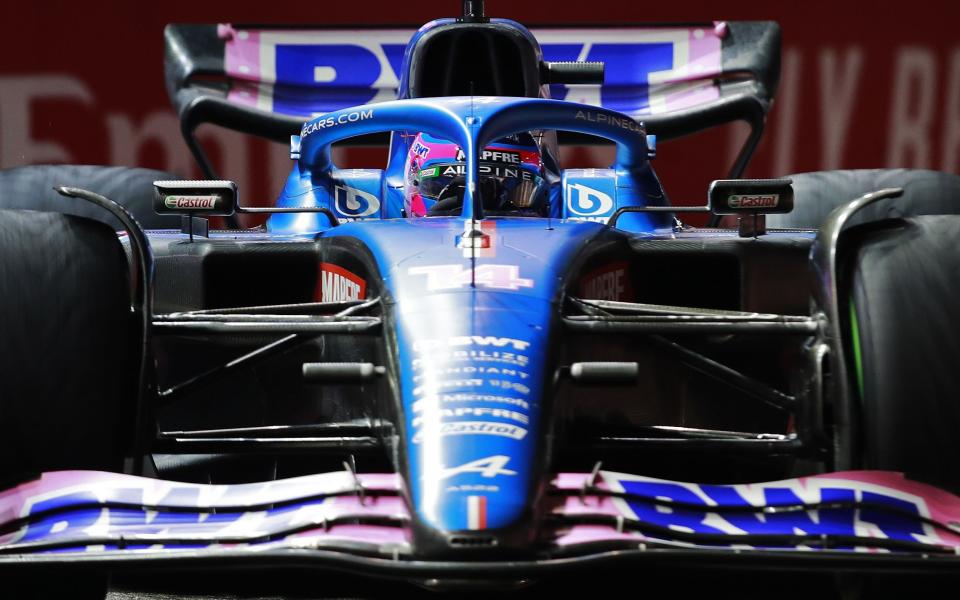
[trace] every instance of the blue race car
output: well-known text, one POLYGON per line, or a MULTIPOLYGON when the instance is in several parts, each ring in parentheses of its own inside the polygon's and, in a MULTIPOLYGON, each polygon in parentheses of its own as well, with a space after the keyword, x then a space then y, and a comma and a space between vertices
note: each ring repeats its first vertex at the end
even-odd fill
POLYGON ((121 228, 58 212, 0 211, 0 333, 3 339, 0 451, 0 568, 15 572, 68 565, 98 573, 323 567, 443 588, 507 588, 581 567, 639 565, 714 566, 955 572, 960 551, 959 346, 958 176, 918 171, 868 171, 804 174, 785 179, 741 180, 776 89, 780 31, 774 23, 728 23, 592 32, 633 39, 631 50, 594 44, 607 63, 548 60, 546 49, 563 59, 562 29, 535 35, 514 21, 484 18, 480 3, 468 1, 463 17, 430 22, 397 49, 390 31, 370 30, 373 59, 401 65, 396 100, 361 84, 365 54, 340 43, 319 64, 309 40, 347 39, 356 32, 175 24, 167 28, 167 83, 189 145, 210 178, 194 181, 130 170, 93 191, 84 188, 103 171, 69 167, 20 170, 0 176, 0 205, 14 206, 13 179, 52 180, 60 194, 121 228), (657 142, 734 120, 750 121, 754 130, 730 176, 712 183, 704 207, 673 207, 653 168, 657 142), (289 143, 293 169, 274 207, 244 207, 236 184, 217 178, 192 132, 204 121, 289 143), (334 164, 334 146, 357 138, 390 142, 385 169, 343 169, 334 164), (610 168, 563 169, 557 141, 583 143, 601 138, 617 148, 610 168), (236 228, 237 213, 269 213, 263 228, 236 228), (725 227, 690 228, 678 217, 703 212, 725 227), (341 87, 312 86, 338 74, 341 87))

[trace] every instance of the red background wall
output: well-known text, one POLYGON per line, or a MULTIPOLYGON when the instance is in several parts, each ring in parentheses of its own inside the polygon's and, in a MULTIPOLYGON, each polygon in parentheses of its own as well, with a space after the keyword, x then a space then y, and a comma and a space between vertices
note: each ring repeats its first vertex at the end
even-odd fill
MULTIPOLYGON (((529 2, 487 1, 487 15, 513 18, 528 24, 611 24, 716 20, 771 19, 781 22, 784 44, 782 83, 761 148, 747 174, 769 176, 804 170, 890 166, 923 167, 960 172, 960 2, 953 0, 764 3, 755 0, 666 2, 595 0, 589 3, 529 2)), ((30 3, 7 0, 0 5, 0 167, 47 162, 98 163, 148 166, 196 176, 196 171, 182 141, 163 86, 162 29, 167 22, 245 22, 416 25, 439 16, 455 16, 460 2, 385 2, 246 2, 169 0, 164 2, 38 0, 30 3)), ((723 176, 743 132, 738 126, 662 146, 656 163, 675 202, 701 203, 707 181, 723 176)), ((209 131, 205 138, 223 172, 247 190, 247 202, 267 203, 289 166, 284 150, 222 132, 209 131)), ((354 162, 380 162, 380 152, 353 153, 354 162)), ((571 157, 578 164, 604 159, 600 151, 571 157)))

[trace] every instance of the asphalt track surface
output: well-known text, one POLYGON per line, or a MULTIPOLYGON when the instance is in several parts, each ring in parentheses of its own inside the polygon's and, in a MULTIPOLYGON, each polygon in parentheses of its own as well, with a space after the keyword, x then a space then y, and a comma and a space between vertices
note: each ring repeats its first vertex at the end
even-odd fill
POLYGON ((654 570, 580 572, 576 577, 564 577, 511 590, 499 586, 484 590, 449 589, 444 592, 430 591, 411 584, 358 578, 327 572, 278 572, 232 573, 228 576, 210 577, 202 572, 174 574, 129 574, 112 580, 83 578, 70 573, 38 577, 5 579, 1 599, 6 600, 257 600, 405 599, 409 598, 526 600, 532 598, 582 598, 589 600, 600 598, 727 598, 787 600, 803 598, 832 599, 920 598, 948 595, 960 585, 960 575, 926 575, 896 576, 877 574, 866 576, 853 573, 785 573, 774 571, 711 571, 671 568, 654 570))

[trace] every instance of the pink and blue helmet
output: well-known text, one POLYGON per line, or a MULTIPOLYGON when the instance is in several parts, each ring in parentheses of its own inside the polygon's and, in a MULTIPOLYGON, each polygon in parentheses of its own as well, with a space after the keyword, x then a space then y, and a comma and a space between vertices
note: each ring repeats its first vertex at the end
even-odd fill
MULTIPOLYGON (((547 216, 549 209, 549 187, 543 177, 543 163, 539 147, 530 133, 520 133, 500 139, 484 148, 478 157, 479 185, 478 193, 482 199, 485 215, 547 216)), ((421 132, 412 143, 405 167, 405 214, 410 217, 453 215, 459 214, 462 208, 466 169, 463 153, 457 145, 421 132)))

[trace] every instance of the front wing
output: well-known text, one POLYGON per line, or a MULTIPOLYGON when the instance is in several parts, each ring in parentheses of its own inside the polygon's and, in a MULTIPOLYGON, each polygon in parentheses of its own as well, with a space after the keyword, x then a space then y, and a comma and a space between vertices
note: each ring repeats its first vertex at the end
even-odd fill
POLYGON ((53 472, 0 494, 0 564, 79 562, 122 564, 203 562, 208 565, 265 561, 315 562, 352 570, 415 577, 441 573, 480 574, 486 570, 504 572, 631 558, 699 557, 708 561, 732 560, 750 564, 769 559, 806 564, 844 560, 870 565, 958 565, 960 550, 960 497, 888 472, 852 471, 755 484, 725 485, 683 483, 607 471, 556 474, 544 498, 539 540, 530 546, 528 559, 497 562, 495 552, 478 562, 451 555, 449 562, 418 560, 410 531, 410 515, 396 474, 357 474, 348 470, 262 483, 235 485, 199 485, 99 472, 69 471, 53 472))

